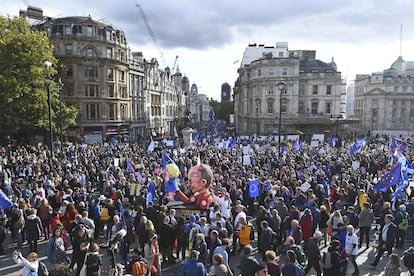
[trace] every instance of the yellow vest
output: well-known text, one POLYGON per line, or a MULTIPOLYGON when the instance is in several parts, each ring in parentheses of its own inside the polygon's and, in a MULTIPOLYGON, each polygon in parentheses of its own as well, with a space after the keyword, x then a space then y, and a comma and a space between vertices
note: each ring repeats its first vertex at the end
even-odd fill
POLYGON ((252 231, 250 226, 246 224, 245 223, 242 227, 242 228, 239 233, 239 240, 240 244, 244 246, 249 245, 250 245, 250 235, 251 231, 252 231))

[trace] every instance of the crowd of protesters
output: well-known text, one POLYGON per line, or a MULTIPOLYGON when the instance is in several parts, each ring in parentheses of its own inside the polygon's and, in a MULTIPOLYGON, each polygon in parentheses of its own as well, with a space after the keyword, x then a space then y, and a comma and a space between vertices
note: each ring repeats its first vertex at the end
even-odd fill
MULTIPOLYGON (((399 259, 392 256, 394 247, 407 247, 407 232, 412 230, 414 195, 413 186, 406 189, 405 197, 392 201, 392 187, 385 192, 373 190, 373 186, 383 173, 392 167, 387 141, 382 137, 372 138, 366 148, 354 156, 349 153, 350 141, 343 141, 342 147, 332 147, 324 142, 315 147, 302 142, 301 149, 295 148, 294 143, 286 142, 283 154, 274 141, 255 143, 255 138, 233 139, 232 148, 217 146, 217 140, 210 138, 197 141, 190 148, 168 148, 161 144, 149 152, 146 145, 116 143, 88 145, 73 145, 56 149, 53 154, 42 146, 12 146, 3 148, 0 163, 2 193, 14 204, 11 208, 2 210, 0 221, 0 254, 12 253, 4 248, 3 243, 8 234, 14 240, 17 258, 24 267, 23 274, 39 267, 37 255, 47 256, 48 270, 63 270, 62 265, 76 270, 76 274, 101 275, 103 264, 99 256, 100 248, 106 248, 113 260, 111 275, 137 274, 138 264, 145 264, 145 270, 152 275, 161 275, 163 265, 182 263, 182 275, 190 275, 199 270, 202 275, 232 275, 236 269, 244 275, 305 275, 313 268, 319 276, 345 274, 350 268, 355 276, 360 273, 355 259, 362 247, 377 247, 376 257, 371 264, 375 268, 386 250, 390 256, 386 271, 391 276, 400 271, 399 259), (163 154, 167 153, 178 167, 182 177, 173 200, 169 198, 164 176, 163 154), (259 179, 259 196, 251 197, 248 184, 250 179, 259 179), (38 241, 47 240, 47 252, 38 252, 38 241), (197 185, 205 185, 210 193, 200 197, 197 185), (173 203, 180 200, 186 203, 201 203, 195 208, 173 203), (229 257, 232 253, 239 255, 239 262, 231 263, 229 257), (329 259, 318 249, 328 246, 329 259), (22 251, 26 240, 29 246, 29 252, 22 251), (155 187, 149 201, 149 186, 155 187), (245 163, 245 154, 249 155, 249 164, 245 163), (28 260, 19 252, 28 253, 28 260)), ((407 159, 412 160, 411 152, 406 152, 407 159)))

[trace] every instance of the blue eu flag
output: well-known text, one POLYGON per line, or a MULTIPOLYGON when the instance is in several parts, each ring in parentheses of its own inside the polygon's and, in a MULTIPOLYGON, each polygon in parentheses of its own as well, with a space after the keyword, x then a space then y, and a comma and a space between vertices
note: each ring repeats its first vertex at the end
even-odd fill
POLYGON ((373 189, 376 190, 382 190, 400 183, 402 181, 401 170, 401 164, 399 164, 388 173, 383 176, 382 177, 378 183, 374 185, 373 189))
POLYGON ((249 197, 252 198, 258 197, 260 193, 259 184, 259 180, 257 179, 251 179, 249 183, 249 197))

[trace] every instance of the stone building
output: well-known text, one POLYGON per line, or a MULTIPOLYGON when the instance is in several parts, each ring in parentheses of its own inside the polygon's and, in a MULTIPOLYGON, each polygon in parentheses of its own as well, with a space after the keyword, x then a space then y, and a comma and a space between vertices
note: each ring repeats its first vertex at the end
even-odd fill
MULTIPOLYGON (((63 100, 72 105, 76 106, 80 111, 76 125, 66 130, 66 137, 83 137, 86 142, 98 142, 109 140, 113 137, 130 137, 132 116, 131 111, 131 95, 129 87, 129 73, 128 44, 124 33, 107 23, 87 17, 78 17, 49 18, 32 27, 38 30, 47 32, 51 42, 54 46, 54 54, 63 68, 60 73, 64 86, 62 92, 63 100)), ((141 94, 141 88, 137 87, 136 92, 141 94)))
POLYGON ((400 56, 391 66, 391 68, 383 71, 370 74, 360 74, 356 75, 355 86, 355 102, 354 107, 355 117, 359 120, 353 125, 360 134, 366 134, 369 130, 374 133, 381 133, 395 135, 411 136, 414 128, 414 123, 412 119, 414 115, 414 61, 406 61, 400 56))
POLYGON ((338 131, 338 127, 334 127, 338 120, 344 115, 345 86, 334 62, 326 63, 316 59, 316 51, 299 50, 289 51, 287 42, 277 42, 276 47, 252 44, 247 47, 242 59, 241 66, 238 70, 239 75, 234 88, 234 105, 236 132, 240 135, 266 135, 279 133, 279 127, 281 135, 294 134, 301 132, 305 134, 320 133, 338 131))
POLYGON ((103 21, 93 19, 89 16, 85 17, 44 18, 41 22, 31 26, 35 29, 46 32, 55 48, 54 53, 62 67, 60 74, 63 83, 62 98, 66 103, 76 106, 80 110, 76 125, 69 127, 66 131, 66 137, 70 140, 83 140, 87 142, 97 142, 108 141, 114 138, 135 141, 152 137, 167 137, 173 135, 174 129, 185 116, 186 104, 186 94, 188 90, 188 79, 182 76, 178 70, 173 75, 169 68, 160 69, 156 59, 145 60, 141 52, 132 52, 128 45, 124 32, 103 21))

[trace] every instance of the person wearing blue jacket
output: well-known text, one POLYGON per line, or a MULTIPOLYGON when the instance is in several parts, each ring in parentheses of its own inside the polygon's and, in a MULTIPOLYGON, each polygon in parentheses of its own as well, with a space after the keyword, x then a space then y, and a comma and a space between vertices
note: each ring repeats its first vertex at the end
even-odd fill
POLYGON ((200 253, 196 250, 191 251, 191 257, 187 260, 184 262, 181 273, 181 276, 206 276, 206 270, 204 264, 197 260, 200 253))

